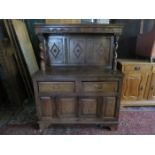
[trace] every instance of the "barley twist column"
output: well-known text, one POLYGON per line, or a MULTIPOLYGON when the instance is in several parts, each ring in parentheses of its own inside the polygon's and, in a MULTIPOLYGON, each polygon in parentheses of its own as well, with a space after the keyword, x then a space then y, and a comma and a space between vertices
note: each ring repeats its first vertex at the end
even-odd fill
POLYGON ((113 71, 116 71, 117 67, 117 51, 118 47, 119 35, 115 34, 114 37, 114 48, 113 51, 114 51, 113 55, 114 53, 113 58, 113 71))
POLYGON ((40 50, 40 67, 43 72, 47 71, 46 70, 46 50, 47 50, 46 46, 46 42, 45 37, 41 34, 39 34, 38 37, 40 42, 39 46, 40 50))

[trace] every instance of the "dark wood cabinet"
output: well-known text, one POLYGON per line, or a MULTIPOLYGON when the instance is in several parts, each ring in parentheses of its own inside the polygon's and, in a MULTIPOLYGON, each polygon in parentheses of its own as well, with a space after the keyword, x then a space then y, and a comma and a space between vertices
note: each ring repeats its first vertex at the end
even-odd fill
POLYGON ((43 25, 37 24, 35 26, 35 30, 40 40, 40 44, 41 70, 33 75, 33 81, 35 93, 36 107, 38 113, 39 123, 41 129, 45 128, 52 124, 100 124, 112 127, 118 125, 118 120, 120 103, 120 99, 122 78, 122 74, 116 70, 117 55, 118 37, 121 33, 123 27, 119 25, 52 25, 43 25))

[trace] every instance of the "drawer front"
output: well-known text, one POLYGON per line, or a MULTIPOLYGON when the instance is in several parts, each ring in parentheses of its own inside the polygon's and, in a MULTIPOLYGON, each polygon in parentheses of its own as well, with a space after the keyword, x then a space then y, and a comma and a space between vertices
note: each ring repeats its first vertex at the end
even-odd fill
POLYGON ((82 82, 82 90, 85 92, 104 92, 106 93, 113 92, 117 91, 118 86, 117 82, 82 82))
POLYGON ((140 64, 141 65, 135 64, 137 65, 125 65, 124 67, 124 71, 148 71, 146 72, 151 71, 151 66, 149 65, 142 64, 144 65, 140 64))
POLYGON ((75 86, 74 82, 39 82, 38 86, 39 88, 39 92, 74 92, 75 90, 75 86))

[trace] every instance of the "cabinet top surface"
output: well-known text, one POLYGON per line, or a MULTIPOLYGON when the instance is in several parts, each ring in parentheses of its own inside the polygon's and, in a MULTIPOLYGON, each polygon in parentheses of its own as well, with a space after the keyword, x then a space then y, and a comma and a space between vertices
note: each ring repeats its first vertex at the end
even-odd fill
POLYGON ((86 77, 93 76, 122 76, 122 73, 119 71, 115 71, 115 72, 110 69, 106 69, 100 66, 85 66, 87 67, 79 66, 74 67, 76 66, 69 67, 61 66, 57 67, 59 66, 55 67, 48 67, 45 72, 40 71, 35 74, 36 76, 40 74, 47 76, 47 75, 52 76, 65 76, 63 75, 68 76, 88 76, 86 77))
POLYGON ((126 65, 133 64, 153 64, 154 66, 155 63, 152 63, 148 60, 134 59, 118 59, 118 63, 126 65))
POLYGON ((114 33, 121 34, 123 27, 123 25, 117 24, 62 24, 64 25, 60 24, 53 25, 49 24, 34 24, 34 27, 36 34, 43 33, 99 33, 112 34, 114 33))

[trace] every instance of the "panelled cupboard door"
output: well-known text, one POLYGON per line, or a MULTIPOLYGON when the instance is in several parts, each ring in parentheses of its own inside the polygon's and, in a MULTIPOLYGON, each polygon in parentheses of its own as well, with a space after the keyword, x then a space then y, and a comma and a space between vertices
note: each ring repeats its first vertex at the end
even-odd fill
POLYGON ((114 118, 115 116, 116 102, 116 97, 104 97, 103 100, 103 117, 107 119, 110 118, 114 118))
POLYGON ((72 118, 92 118, 101 120, 106 119, 115 118, 116 101, 116 97, 90 97, 86 96, 88 97, 79 97, 79 99, 76 97, 55 97, 57 98, 51 97, 42 97, 40 98, 41 116, 55 119, 56 118, 62 119, 66 118, 69 120, 68 121, 72 118))
POLYGON ((63 118, 68 117, 73 118, 71 117, 76 117, 77 113, 77 102, 76 98, 70 97, 57 97, 56 102, 56 107, 57 115, 58 117, 62 117, 63 118))
POLYGON ((150 84, 149 93, 148 95, 148 99, 153 100, 155 100, 155 73, 153 73, 152 76, 150 84))
POLYGON ((80 38, 71 37, 70 39, 69 37, 69 46, 68 59, 68 63, 71 64, 84 64, 84 58, 86 46, 86 40, 82 38, 78 37, 80 38))
POLYGON ((64 38, 62 37, 56 36, 52 37, 54 36, 49 36, 48 41, 49 39, 48 44, 48 51, 47 56, 49 60, 48 59, 48 63, 52 66, 52 64, 64 64, 65 62, 65 57, 64 52, 65 54, 64 49, 64 38))
POLYGON ((80 117, 97 117, 98 110, 97 110, 99 107, 98 98, 94 97, 95 98, 91 97, 81 97, 79 101, 79 109, 80 117))
POLYGON ((40 100, 41 114, 42 117, 53 117, 54 115, 55 108, 54 105, 54 99, 50 97, 41 97, 40 100))
POLYGON ((88 98, 81 98, 80 101, 80 116, 83 117, 88 117, 86 118, 90 117, 97 118, 101 120, 103 120, 112 119, 116 117, 116 97, 88 97, 90 98, 86 97, 88 98))
POLYGON ((144 98, 145 87, 148 81, 148 79, 150 75, 150 73, 138 72, 128 72, 130 73, 125 73, 123 81, 122 98, 122 99, 127 100, 139 100, 144 98))

